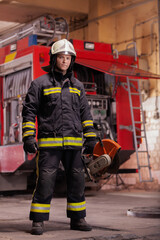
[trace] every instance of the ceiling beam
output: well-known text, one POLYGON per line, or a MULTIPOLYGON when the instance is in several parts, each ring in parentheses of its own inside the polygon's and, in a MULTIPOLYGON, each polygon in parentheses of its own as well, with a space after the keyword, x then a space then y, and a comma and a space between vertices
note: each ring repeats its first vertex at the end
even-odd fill
POLYGON ((82 17, 88 14, 88 6, 89 2, 85 0, 59 0, 61 1, 53 0, 21 0, 15 0, 17 1, 9 0, 0 0, 0 21, 16 22, 20 23, 24 23, 32 20, 38 17, 47 14, 53 15, 51 16, 56 17, 62 17, 66 18, 75 17, 82 17))
MULTIPOLYGON (((57 9, 58 11, 73 12, 78 13, 82 13, 86 14, 88 13, 88 9, 89 1, 87 0, 59 0, 61 1, 53 0, 33 0, 18 0, 14 2, 17 4, 24 4, 26 6, 40 7, 45 8, 57 9)), ((15 1, 10 1, 13 2, 15 1)))

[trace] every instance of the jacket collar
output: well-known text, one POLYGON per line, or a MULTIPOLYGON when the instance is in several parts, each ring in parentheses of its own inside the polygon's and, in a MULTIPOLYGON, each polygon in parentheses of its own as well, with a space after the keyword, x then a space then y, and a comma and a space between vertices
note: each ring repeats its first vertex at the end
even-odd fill
POLYGON ((75 82, 75 80, 73 72, 71 71, 67 72, 64 76, 62 73, 56 71, 55 70, 51 76, 51 72, 50 75, 50 81, 53 82, 54 85, 56 85, 56 82, 62 82, 67 79, 69 79, 69 81, 71 84, 72 86, 75 82))

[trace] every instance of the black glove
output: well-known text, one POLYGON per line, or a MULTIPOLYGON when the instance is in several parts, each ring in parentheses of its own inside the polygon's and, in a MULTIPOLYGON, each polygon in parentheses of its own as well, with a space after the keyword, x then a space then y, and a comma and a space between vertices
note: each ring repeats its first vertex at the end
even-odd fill
POLYGON ((35 138, 31 137, 33 138, 26 139, 24 142, 24 143, 23 147, 25 152, 32 153, 36 153, 37 149, 38 151, 38 146, 36 141, 35 138))
POLYGON ((97 140, 94 136, 94 139, 93 137, 90 137, 86 138, 86 139, 83 145, 84 149, 83 153, 86 154, 92 154, 95 146, 97 142, 97 140))

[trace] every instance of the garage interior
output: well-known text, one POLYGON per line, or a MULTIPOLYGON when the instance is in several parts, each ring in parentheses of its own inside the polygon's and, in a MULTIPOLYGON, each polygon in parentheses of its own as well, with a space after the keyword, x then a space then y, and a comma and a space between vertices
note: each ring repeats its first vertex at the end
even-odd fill
MULTIPOLYGON (((128 54, 134 49, 134 53, 139 60, 139 68, 155 74, 160 75, 160 50, 159 46, 160 40, 160 0, 74 0, 48 0, 44 1, 40 0, 35 1, 27 0, 0 0, 0 44, 5 34, 17 28, 22 27, 29 22, 34 20, 39 17, 46 15, 50 15, 54 18, 65 18, 68 24, 69 30, 68 39, 74 39, 112 44, 112 48, 119 54, 123 53, 128 54)), ((153 181, 149 183, 140 183, 138 175, 130 173, 121 175, 124 184, 131 185, 135 188, 155 190, 160 190, 160 109, 160 81, 157 79, 146 79, 140 81, 141 92, 143 100, 143 111, 144 109, 146 131, 150 156, 151 169, 152 173, 153 181)), ((128 161, 123 164, 120 168, 137 168, 137 163, 136 154, 134 152, 128 161)), ((117 180, 113 178, 102 187, 104 190, 116 187, 113 183, 117 180)))

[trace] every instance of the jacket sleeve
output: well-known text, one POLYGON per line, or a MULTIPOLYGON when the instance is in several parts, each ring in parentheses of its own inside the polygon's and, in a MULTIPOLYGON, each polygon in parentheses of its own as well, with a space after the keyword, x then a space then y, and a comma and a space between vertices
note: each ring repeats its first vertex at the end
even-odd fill
POLYGON ((29 89, 24 102, 23 105, 22 115, 23 119, 22 129, 23 135, 23 140, 24 142, 26 138, 35 137, 36 135, 36 131, 35 124, 36 118, 40 103, 39 100, 40 96, 39 91, 39 89, 35 81, 33 81, 29 89))
POLYGON ((91 114, 90 109, 87 98, 86 97, 85 91, 83 86, 81 90, 80 101, 80 107, 81 119, 83 130, 83 134, 86 139, 95 138, 96 138, 96 135, 95 130, 93 126, 93 119, 91 114))

